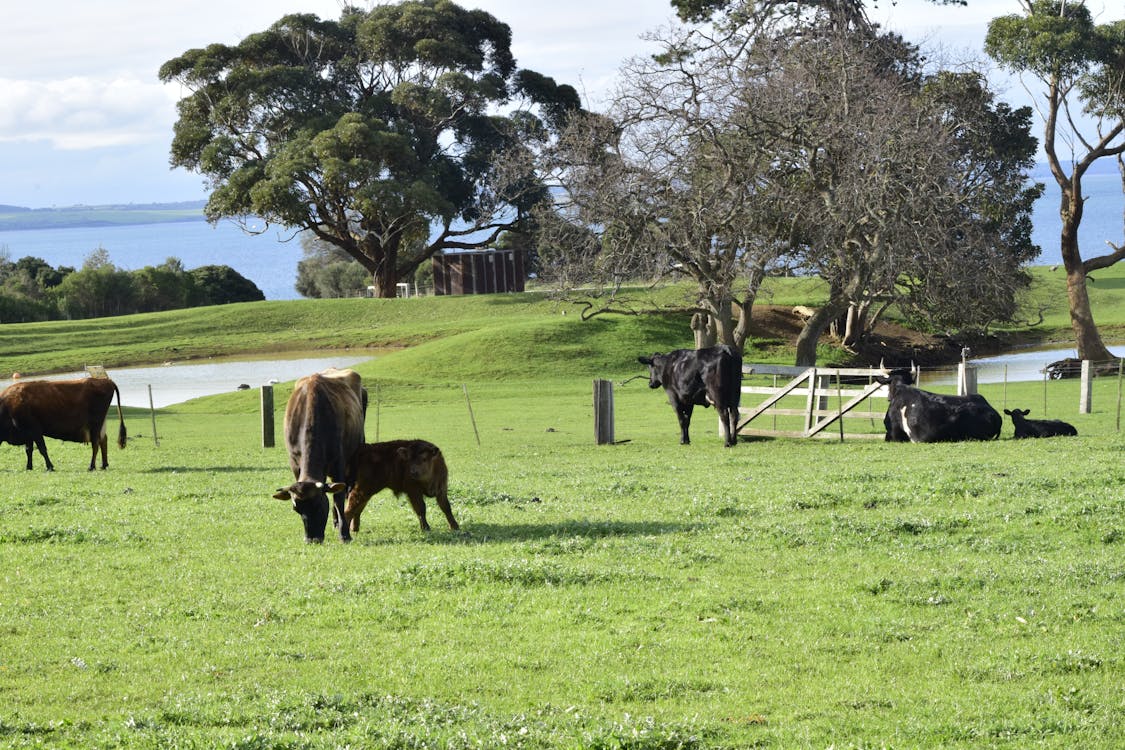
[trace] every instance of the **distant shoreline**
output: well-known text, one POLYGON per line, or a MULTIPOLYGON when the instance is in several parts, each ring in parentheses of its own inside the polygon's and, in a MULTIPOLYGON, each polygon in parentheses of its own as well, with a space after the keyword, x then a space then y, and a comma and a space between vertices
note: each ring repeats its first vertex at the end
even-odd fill
POLYGON ((152 224, 182 222, 205 221, 203 200, 190 202, 88 206, 82 205, 65 207, 34 209, 8 205, 0 205, 0 231, 22 231, 152 224))

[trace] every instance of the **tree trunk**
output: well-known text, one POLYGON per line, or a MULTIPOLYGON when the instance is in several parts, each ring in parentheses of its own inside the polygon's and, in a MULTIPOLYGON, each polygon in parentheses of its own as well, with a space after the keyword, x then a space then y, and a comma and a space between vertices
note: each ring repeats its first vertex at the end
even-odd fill
POLYGON ((716 335, 715 328, 712 324, 712 320, 711 316, 705 313, 695 313, 692 318, 691 325, 694 335, 696 349, 708 348, 715 345, 716 341, 716 335))
POLYGON ((393 273, 377 272, 373 276, 373 283, 375 296, 379 298, 393 298, 397 297, 397 276, 393 273))
POLYGON ((1067 276, 1067 292, 1071 324, 1075 337, 1078 359, 1098 362, 1115 359, 1102 340, 1091 310, 1087 286, 1087 268, 1081 257, 1078 242, 1078 230, 1083 212, 1083 202, 1080 179, 1076 174, 1064 188, 1060 211, 1062 226, 1060 241, 1060 250, 1067 276))
POLYGON ((843 310, 843 306, 839 301, 830 300, 825 305, 817 309, 815 313, 807 320, 797 339, 796 346, 796 365, 812 367, 816 364, 818 343, 821 336, 831 323, 843 310))
POLYGON ((1083 266, 1079 265, 1078 269, 1067 272, 1067 291, 1072 329, 1075 335, 1078 359, 1098 362, 1112 360, 1114 356, 1105 345, 1092 315, 1087 288, 1087 276, 1083 266))

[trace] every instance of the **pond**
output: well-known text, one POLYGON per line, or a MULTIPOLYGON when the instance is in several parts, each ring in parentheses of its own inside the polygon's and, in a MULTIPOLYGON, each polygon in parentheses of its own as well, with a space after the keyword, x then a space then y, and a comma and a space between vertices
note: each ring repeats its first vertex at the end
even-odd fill
MULTIPOLYGON (((969 361, 977 367, 977 383, 996 383, 1003 382, 1006 367, 1008 381, 1033 380, 1043 380, 1043 368, 1053 362, 1076 356, 1075 349, 1042 349, 1031 351, 1002 354, 995 357, 984 357, 969 361)), ((1111 346, 1108 350, 1116 357, 1125 356, 1125 346, 1111 346)))
MULTIPOLYGON (((340 352, 333 355, 319 352, 284 358, 237 359, 221 358, 145 367, 113 368, 107 372, 118 386, 123 406, 149 408, 149 385, 152 392, 152 405, 159 408, 204 396, 238 390, 241 384, 255 389, 271 381, 286 382, 330 367, 345 368, 372 360, 373 356, 352 352, 340 352)), ((47 376, 41 379, 57 379, 83 377, 83 372, 47 376)), ((0 388, 9 385, 12 380, 0 381, 0 388)))

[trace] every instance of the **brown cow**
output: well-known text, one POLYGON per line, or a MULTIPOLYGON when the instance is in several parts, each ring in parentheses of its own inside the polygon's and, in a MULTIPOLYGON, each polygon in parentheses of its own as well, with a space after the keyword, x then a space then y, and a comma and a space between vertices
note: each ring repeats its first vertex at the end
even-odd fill
POLYGON ((437 445, 421 440, 398 440, 364 445, 358 449, 348 465, 348 476, 353 485, 347 499, 345 514, 353 533, 359 530, 361 513, 373 494, 390 487, 396 497, 406 493, 424 531, 431 530, 426 518, 425 496, 435 497, 452 530, 458 530, 459 526, 452 513, 448 498, 448 470, 442 454, 437 445))
POLYGON ((94 470, 99 447, 102 455, 101 469, 108 468, 106 422, 109 409, 116 393, 119 419, 118 448, 126 447, 126 432, 118 388, 114 382, 106 378, 83 378, 68 380, 36 380, 15 382, 0 393, 0 442, 26 446, 27 470, 32 470, 33 447, 37 447, 49 472, 55 468, 48 455, 44 437, 74 442, 90 443, 92 448, 89 470, 94 470))
POLYGON ((360 376, 352 370, 331 369, 298 379, 288 401, 285 413, 284 431, 290 466, 297 482, 279 490, 272 497, 292 501, 294 510, 302 517, 307 542, 323 543, 329 510, 328 492, 333 493, 332 516, 342 541, 347 542, 351 539, 345 519, 344 506, 347 487, 345 483, 347 461, 364 441, 364 423, 367 393, 362 388, 360 376))

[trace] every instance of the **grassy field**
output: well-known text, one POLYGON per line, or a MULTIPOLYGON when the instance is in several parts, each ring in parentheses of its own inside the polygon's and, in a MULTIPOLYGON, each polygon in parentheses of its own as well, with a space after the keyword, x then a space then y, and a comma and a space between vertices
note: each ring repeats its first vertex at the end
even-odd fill
MULTIPOLYGON (((111 450, 109 471, 88 474, 86 446, 49 441, 57 472, 23 472, 23 450, 6 445, 0 472, 0 747, 261 748, 530 748, 1119 747, 1125 728, 1125 496, 1125 439, 1117 428, 1117 380, 1097 380, 1092 414, 1078 415, 1074 381, 982 387, 992 403, 1036 407, 1049 390, 1050 416, 1074 422, 1081 437, 1040 441, 1001 440, 987 444, 905 445, 868 441, 751 440, 724 450, 713 411, 697 411, 691 446, 679 446, 675 417, 661 394, 634 380, 636 354, 686 344, 681 319, 616 318, 583 323, 546 299, 482 298, 391 303, 271 303, 58 327, 0 327, 0 369, 77 358, 159 359, 192 347, 269 348, 411 344, 359 368, 373 396, 367 438, 424 437, 442 446, 451 469, 451 502, 464 531, 450 533, 435 506, 424 535, 404 499, 376 495, 354 543, 306 546, 297 515, 270 493, 291 481, 283 448, 261 448, 257 392, 228 393, 159 411, 157 445, 148 413, 129 412, 130 446, 111 450), (615 378, 617 446, 594 446, 591 381, 615 378)), ((288 391, 277 391, 278 422, 288 391)))

